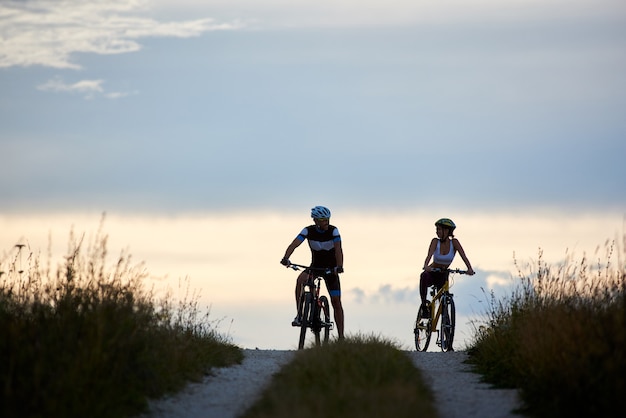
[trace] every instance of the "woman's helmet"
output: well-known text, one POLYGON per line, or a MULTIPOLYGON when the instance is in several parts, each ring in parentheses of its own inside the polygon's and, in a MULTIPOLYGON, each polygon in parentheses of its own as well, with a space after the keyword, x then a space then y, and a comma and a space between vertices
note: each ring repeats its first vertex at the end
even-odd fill
POLYGON ((331 213, 329 209, 323 206, 317 206, 311 209, 311 217, 315 219, 324 218, 329 218, 331 217, 331 213))
POLYGON ((439 226, 444 227, 449 229, 451 233, 453 232, 456 227, 456 226, 452 220, 447 218, 442 218, 435 222, 435 226, 439 226))

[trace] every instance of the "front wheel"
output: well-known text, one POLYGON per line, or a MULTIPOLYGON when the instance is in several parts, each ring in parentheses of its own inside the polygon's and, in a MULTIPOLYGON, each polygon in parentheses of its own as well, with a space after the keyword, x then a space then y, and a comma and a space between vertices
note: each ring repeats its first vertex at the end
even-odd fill
POLYGON ((453 351, 453 342, 455 330, 455 308, 454 301, 451 295, 445 295, 442 301, 441 334, 441 347, 442 351, 453 351))
POLYGON ((426 351, 428 347, 431 337, 432 330, 431 327, 432 320, 430 316, 428 317, 422 317, 422 311, 421 306, 418 309, 417 318, 415 322, 414 331, 415 346, 417 351, 426 351))
POLYGON ((312 306, 312 294, 309 292, 305 292, 301 298, 301 324, 299 340, 298 349, 303 349, 305 342, 307 329, 310 325, 310 314, 312 306))
POLYGON ((329 302, 327 296, 322 296, 319 298, 321 310, 320 314, 323 313, 323 319, 324 323, 322 332, 323 332, 322 342, 324 345, 328 344, 330 332, 331 324, 330 315, 329 302))

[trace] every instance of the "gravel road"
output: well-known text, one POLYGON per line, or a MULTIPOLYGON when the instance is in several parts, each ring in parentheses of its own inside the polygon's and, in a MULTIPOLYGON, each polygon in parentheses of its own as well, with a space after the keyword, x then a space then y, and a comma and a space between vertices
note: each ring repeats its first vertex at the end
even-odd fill
MULTIPOLYGON (((245 357, 242 364, 216 370, 213 375, 205 377, 202 382, 191 384, 179 394, 151 402, 149 413, 143 418, 235 418, 253 404, 273 375, 285 364, 290 361, 295 352, 279 350, 244 350, 245 357)), ((480 376, 469 372, 469 366, 463 363, 467 356, 464 351, 447 353, 437 352, 407 352, 414 363, 423 373, 439 402, 441 418, 509 418, 520 418, 511 412, 518 404, 517 392, 513 390, 503 390, 490 388, 487 384, 480 383, 480 376)))
POLYGON ((520 405, 517 390, 494 389, 490 385, 480 382, 480 375, 470 372, 471 367, 463 362, 467 359, 466 351, 446 352, 415 352, 407 352, 416 367, 421 370, 426 381, 432 389, 438 402, 440 418, 506 418, 521 417, 511 412, 520 405))
POLYGON ((245 357, 241 364, 224 368, 216 369, 213 375, 205 377, 201 383, 193 383, 189 385, 181 392, 172 397, 167 397, 150 403, 150 413, 143 418, 235 418, 253 404, 271 378, 282 366, 290 361, 296 351, 288 350, 255 350, 245 349, 244 353, 245 357))

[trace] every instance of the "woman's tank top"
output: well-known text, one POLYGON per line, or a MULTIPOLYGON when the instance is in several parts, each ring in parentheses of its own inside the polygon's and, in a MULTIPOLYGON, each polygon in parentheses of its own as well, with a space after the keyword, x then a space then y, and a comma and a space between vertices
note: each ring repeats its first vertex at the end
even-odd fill
POLYGON ((438 239, 436 249, 433 256, 434 258, 434 262, 438 264, 447 265, 451 264, 455 256, 455 250, 452 241, 450 241, 450 251, 446 254, 440 254, 440 245, 441 241, 438 239))

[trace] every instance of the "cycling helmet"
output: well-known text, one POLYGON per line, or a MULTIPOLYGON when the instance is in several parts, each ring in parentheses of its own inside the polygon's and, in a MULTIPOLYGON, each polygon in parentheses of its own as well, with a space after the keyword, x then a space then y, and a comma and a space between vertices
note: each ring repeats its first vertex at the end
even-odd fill
POLYGON ((447 228, 452 232, 453 232, 456 227, 456 226, 452 220, 447 218, 442 218, 435 222, 435 226, 441 226, 447 228))
POLYGON ((331 217, 331 213, 329 209, 323 206, 317 206, 311 209, 311 217, 315 219, 324 218, 329 218, 331 217))

